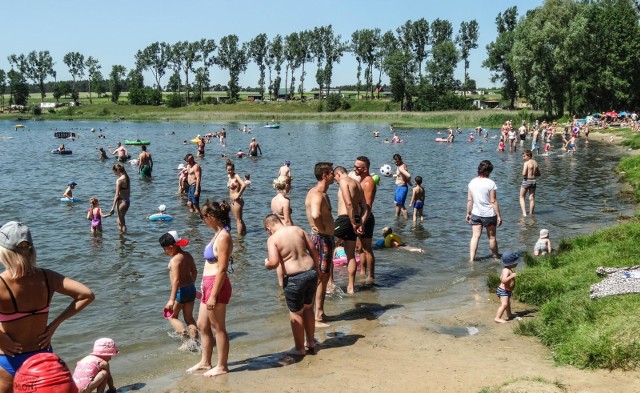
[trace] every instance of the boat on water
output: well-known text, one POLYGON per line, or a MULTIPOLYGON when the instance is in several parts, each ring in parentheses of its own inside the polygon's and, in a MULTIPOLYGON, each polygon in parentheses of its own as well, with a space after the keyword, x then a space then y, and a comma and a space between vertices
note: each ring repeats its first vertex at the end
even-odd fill
POLYGON ((126 145, 150 145, 150 141, 136 140, 132 141, 128 140, 125 140, 124 143, 126 145))
POLYGON ((280 128, 280 124, 278 123, 274 123, 272 124, 267 124, 263 127, 265 128, 269 128, 278 129, 280 128))
POLYGON ((25 125, 21 124, 19 124, 15 125, 16 130, 17 129, 20 128, 25 128, 25 125))

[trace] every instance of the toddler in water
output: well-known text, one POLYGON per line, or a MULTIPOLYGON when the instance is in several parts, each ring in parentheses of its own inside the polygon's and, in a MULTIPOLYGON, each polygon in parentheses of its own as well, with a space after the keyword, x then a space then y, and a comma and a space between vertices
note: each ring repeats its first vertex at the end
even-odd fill
POLYGON ((551 252, 552 248, 549 238, 549 233, 548 229, 541 229, 539 238, 534 247, 534 255, 536 256, 540 255, 544 255, 551 252))
POLYGON ((248 173, 244 175, 245 186, 248 187, 251 185, 250 174, 248 173))
POLYGON ((77 184, 75 181, 71 180, 68 182, 68 186, 65 191, 63 195, 63 198, 66 198, 72 200, 73 198, 73 194, 72 194, 74 189, 77 184))
POLYGON ((101 207, 100 209, 99 205, 99 201, 96 197, 90 198, 90 206, 88 210, 87 217, 88 220, 91 220, 91 233, 94 235, 102 232, 102 223, 101 221, 103 217, 108 217, 102 215, 101 207))
POLYGON ((505 151, 505 144, 503 136, 502 138, 501 136, 497 149, 495 150, 503 152, 505 151))
POLYGON ((73 376, 74 381, 78 389, 79 393, 89 393, 95 390, 103 393, 108 385, 108 392, 116 392, 109 364, 111 357, 119 353, 113 340, 109 338, 101 338, 95 341, 92 353, 82 359, 78 362, 75 370, 73 376))

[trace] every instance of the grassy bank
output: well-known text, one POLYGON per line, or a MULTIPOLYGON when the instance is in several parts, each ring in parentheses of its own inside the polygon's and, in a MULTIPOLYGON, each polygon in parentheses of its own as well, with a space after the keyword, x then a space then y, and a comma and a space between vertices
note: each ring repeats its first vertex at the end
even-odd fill
MULTIPOLYGON (((331 112, 324 111, 322 102, 317 100, 280 102, 251 102, 241 101, 231 104, 201 105, 197 104, 175 109, 162 106, 135 106, 122 103, 115 104, 103 99, 94 99, 94 104, 88 104, 88 100, 83 100, 81 106, 59 108, 50 114, 47 109, 37 118, 43 120, 93 120, 110 121, 117 120, 140 121, 190 121, 213 122, 266 122, 274 118, 279 121, 307 121, 340 122, 348 121, 388 123, 397 128, 415 128, 426 127, 433 128, 460 127, 499 127, 507 120, 518 122, 522 120, 533 121, 542 114, 535 112, 495 110, 426 112, 400 112, 399 104, 386 100, 349 100, 350 109, 331 112)), ((35 119, 31 113, 0 113, 0 118, 21 121, 35 119)))
MULTIPOLYGON (((567 364, 582 368, 597 368, 631 370, 640 368, 640 319, 637 312, 640 308, 640 294, 606 296, 597 300, 590 300, 590 286, 602 280, 596 273, 597 267, 625 267, 637 265, 640 252, 640 217, 636 216, 616 226, 597 231, 590 235, 563 241, 559 244, 557 254, 540 257, 525 256, 526 267, 519 272, 514 295, 520 301, 540 308, 536 318, 526 318, 515 327, 515 333, 536 336, 551 349, 554 360, 562 364, 567 364)), ((618 168, 620 173, 634 188, 636 201, 640 201, 640 156, 632 155, 622 159, 618 168)), ((628 130, 612 130, 608 133, 627 136, 623 145, 634 146, 640 141, 639 136, 628 130)), ((495 288, 498 276, 491 276, 487 285, 495 288)))

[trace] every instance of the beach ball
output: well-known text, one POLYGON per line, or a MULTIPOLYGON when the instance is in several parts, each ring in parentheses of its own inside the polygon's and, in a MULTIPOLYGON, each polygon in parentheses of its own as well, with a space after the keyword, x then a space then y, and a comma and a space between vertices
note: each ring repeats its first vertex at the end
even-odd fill
POLYGON ((380 169, 380 173, 385 176, 390 176, 391 174, 391 169, 390 165, 386 164, 384 164, 380 169))
POLYGON ((372 178, 376 185, 379 185, 380 181, 380 177, 376 174, 372 175, 372 178))

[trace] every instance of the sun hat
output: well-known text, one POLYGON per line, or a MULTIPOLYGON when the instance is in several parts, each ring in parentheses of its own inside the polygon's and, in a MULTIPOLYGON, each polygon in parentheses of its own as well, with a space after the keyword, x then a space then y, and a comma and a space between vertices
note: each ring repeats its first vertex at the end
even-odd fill
POLYGON ((77 183, 73 180, 69 180, 68 182, 68 186, 77 185, 77 183))
POLYGON ((182 164, 177 165, 179 166, 176 168, 180 170, 185 169, 185 165, 181 163, 182 164))
POLYGON ((515 252, 508 251, 504 253, 503 254, 501 260, 503 266, 506 267, 516 265, 520 262, 521 262, 521 259, 519 254, 515 252))
POLYGON ((541 229, 540 232, 540 238, 548 238, 549 234, 549 230, 547 229, 541 229))
POLYGON ((25 361, 16 373, 13 382, 14 392, 62 393, 77 393, 78 390, 75 384, 70 370, 64 361, 57 354, 46 352, 35 354, 25 361))
POLYGON ((91 355, 100 356, 111 356, 115 355, 119 353, 114 340, 110 338, 101 338, 96 340, 91 355))
POLYGON ((179 237, 177 231, 168 231, 167 233, 172 236, 175 241, 175 243, 176 245, 181 247, 185 246, 189 244, 189 240, 184 238, 179 237))
POLYGON ((3 225, 0 229, 0 246, 10 250, 17 251, 17 246, 23 242, 27 242, 32 246, 32 238, 28 226, 20 222, 10 221, 3 225))
POLYGON ((166 205, 162 204, 158 206, 158 210, 164 212, 166 209, 166 205))

